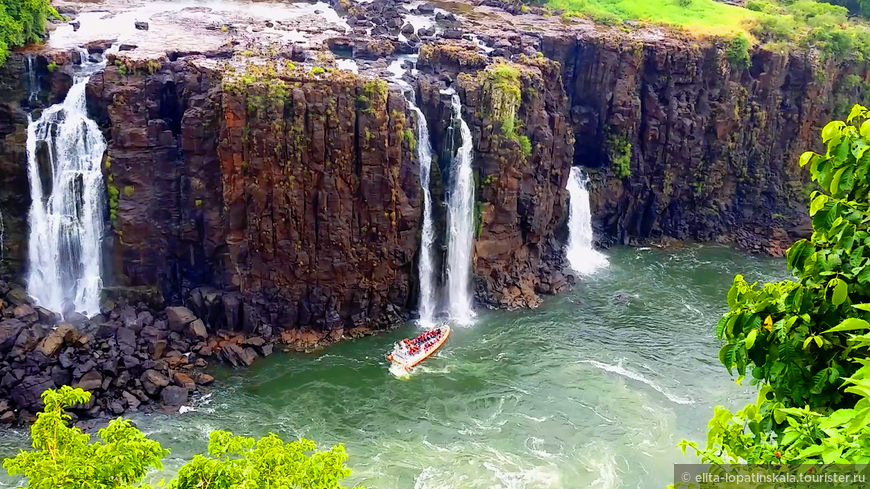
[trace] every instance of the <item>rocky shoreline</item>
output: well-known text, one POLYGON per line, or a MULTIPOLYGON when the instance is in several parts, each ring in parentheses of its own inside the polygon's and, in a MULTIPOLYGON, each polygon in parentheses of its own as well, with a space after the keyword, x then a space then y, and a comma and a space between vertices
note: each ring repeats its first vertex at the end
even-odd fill
POLYGON ((345 338, 357 338, 374 333, 371 329, 359 327, 346 330, 319 331, 308 328, 274 332, 264 325, 252 329, 239 300, 214 290, 196 290, 191 296, 190 307, 170 306, 158 311, 153 306, 123 298, 103 301, 102 313, 90 319, 68 312, 62 322, 56 314, 34 305, 23 288, 0 281, 0 424, 31 423, 42 406, 40 395, 46 389, 69 385, 92 392, 90 403, 72 409, 75 419, 104 418, 132 412, 177 411, 197 397, 208 393, 215 378, 204 371, 211 361, 219 361, 234 367, 250 367, 257 358, 271 355, 276 349, 310 352, 345 338))

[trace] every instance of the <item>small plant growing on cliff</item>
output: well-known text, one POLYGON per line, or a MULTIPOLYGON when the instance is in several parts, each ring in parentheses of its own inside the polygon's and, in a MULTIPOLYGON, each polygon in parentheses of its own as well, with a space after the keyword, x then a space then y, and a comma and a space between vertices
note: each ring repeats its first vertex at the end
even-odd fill
POLYGON ((125 186, 124 189, 124 193, 125 197, 132 197, 134 194, 134 188, 131 186, 125 186))
POLYGON ((316 75, 320 75, 325 73, 325 72, 324 68, 315 66, 311 70, 311 74, 316 75))
POLYGON ((725 55, 733 69, 745 69, 749 68, 751 64, 751 60, 749 52, 750 42, 748 38, 742 33, 740 33, 731 39, 725 52, 725 55))
POLYGON ((119 200, 120 192, 116 186, 110 184, 107 188, 108 193, 109 197, 109 202, 110 218, 113 222, 117 217, 117 213, 119 206, 119 200))
POLYGON ((51 73, 55 72, 58 68, 58 64, 56 62, 52 61, 47 66, 47 70, 51 73))
POLYGON ((411 129, 405 129, 402 134, 403 134, 403 139, 408 142, 408 146, 412 151, 416 149, 417 143, 414 133, 411 129))
POLYGON ((631 175, 631 161, 632 147, 631 143, 627 141, 625 137, 621 137, 613 133, 608 139, 606 143, 607 150, 611 163, 611 167, 615 175, 620 178, 624 178, 631 175))
MULTIPOLYGON (((32 451, 20 451, 15 457, 5 459, 2 466, 12 475, 22 475, 28 479, 27 487, 31 489, 131 489, 152 469, 162 470, 161 460, 171 453, 156 441, 149 439, 128 420, 117 418, 98 432, 101 441, 91 443, 91 437, 68 425, 72 418, 63 410, 71 406, 88 402, 92 394, 81 389, 64 386, 57 390, 49 389, 41 394, 45 408, 31 427, 32 451)), ((326 451, 318 450, 313 441, 303 439, 286 443, 273 434, 257 439, 233 435, 226 431, 214 431, 209 434, 208 455, 198 455, 179 469, 177 478, 165 485, 170 489, 182 489, 260 487, 277 487, 317 489, 341 489, 341 481, 352 474, 345 464, 347 456, 343 446, 339 444, 326 451)), ((151 485, 140 485, 140 489, 150 489, 151 485)))
POLYGON ((531 142, 528 136, 522 134, 518 139, 524 159, 527 159, 531 154, 532 149, 531 142))

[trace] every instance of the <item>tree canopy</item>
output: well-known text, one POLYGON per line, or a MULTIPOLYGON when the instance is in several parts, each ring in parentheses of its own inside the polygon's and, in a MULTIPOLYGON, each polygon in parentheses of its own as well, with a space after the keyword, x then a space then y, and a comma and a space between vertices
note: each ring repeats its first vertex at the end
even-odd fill
MULTIPOLYGON (((48 390, 41 394, 45 407, 31 427, 32 451, 21 451, 13 458, 4 459, 3 466, 10 475, 24 475, 27 479, 27 487, 31 489, 117 489, 152 488, 148 485, 137 485, 150 469, 162 470, 161 460, 170 453, 156 441, 150 440, 128 420, 117 418, 98 432, 101 441, 91 443, 90 435, 68 425, 71 418, 63 409, 88 402, 91 393, 64 385, 58 390, 48 390)), ((169 489, 283 488, 288 489, 341 489, 341 481, 352 474, 345 464, 347 457, 343 445, 337 445, 326 451, 318 451, 313 441, 303 439, 286 443, 273 433, 260 439, 238 436, 226 431, 214 431, 210 435, 207 455, 197 455, 180 469, 177 477, 165 485, 169 489)))
POLYGON ((0 65, 4 64, 10 49, 32 43, 39 42, 45 33, 45 25, 49 17, 59 17, 56 11, 50 4, 50 0, 0 0, 0 65))
POLYGON ((709 423, 706 446, 683 440, 682 449, 693 448, 704 463, 797 464, 867 464, 870 460, 870 268, 870 111, 856 104, 847 120, 828 123, 821 132, 826 154, 805 153, 800 157, 799 166, 809 168, 813 183, 819 188, 811 193, 809 208, 813 229, 811 238, 798 241, 787 252, 787 265, 797 279, 759 285, 749 283, 738 274, 726 297, 730 310, 717 322, 716 335, 725 342, 718 355, 724 367, 760 387, 757 401, 734 413, 719 405, 709 423))

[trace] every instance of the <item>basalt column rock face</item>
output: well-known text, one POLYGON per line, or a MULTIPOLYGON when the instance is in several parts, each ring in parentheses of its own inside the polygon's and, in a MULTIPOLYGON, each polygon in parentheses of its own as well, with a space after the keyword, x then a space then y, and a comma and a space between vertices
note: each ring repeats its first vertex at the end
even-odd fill
POLYGON ((725 56, 725 45, 678 39, 644 39, 628 34, 588 32, 578 36, 545 36, 540 46, 545 55, 561 62, 576 141, 575 164, 585 166, 592 175, 592 205, 596 225, 620 243, 663 238, 734 241, 749 249, 778 254, 793 241, 810 230, 806 217, 807 198, 812 188, 807 173, 796 164, 801 152, 819 148, 819 131, 828 120, 847 117, 850 105, 866 95, 867 64, 821 60, 818 53, 779 53, 761 49, 753 50, 749 68, 734 67, 725 56))
MULTIPOLYGON (((569 284, 561 272, 563 257, 555 232, 567 216, 567 193, 565 189, 573 156, 573 134, 565 117, 566 103, 558 65, 543 59, 521 59, 514 63, 498 60, 486 67, 474 47, 462 48, 456 45, 437 45, 422 50, 418 68, 427 73, 449 74, 457 80, 451 84, 463 101, 463 118, 469 126, 473 137, 478 231, 474 246, 473 269, 477 299, 485 304, 504 307, 535 307, 541 302, 538 293, 557 293, 569 284), (527 138, 527 148, 523 149, 523 138, 527 138)), ((442 174, 449 174, 449 163, 459 132, 455 127, 451 132, 450 97, 439 93, 443 86, 434 75, 420 79, 420 96, 433 132, 434 145, 443 155, 439 158, 442 174)))
POLYGON ((169 304, 185 304, 202 316, 209 330, 243 330, 271 338, 275 328, 308 328, 329 333, 334 341, 349 327, 377 328, 397 323, 414 304, 413 267, 421 203, 415 153, 404 136, 410 121, 402 94, 390 92, 384 82, 368 81, 348 73, 291 77, 235 75, 208 59, 163 60, 163 64, 132 65, 125 60, 110 66, 89 84, 98 118, 107 129, 110 142, 106 168, 114 241, 112 248, 114 281, 129 287, 158 287, 169 304))
POLYGON ((189 288, 211 282, 221 268, 213 265, 226 250, 220 170, 217 148, 221 119, 221 87, 219 75, 184 61, 170 62, 164 59, 164 64, 153 60, 147 67, 108 66, 105 71, 92 77, 89 85, 88 99, 97 120, 105 128, 110 142, 105 168, 112 232, 107 248, 111 250, 110 283, 114 286, 157 287, 169 303, 178 303, 189 288))
POLYGON ((272 295, 288 306, 277 318, 279 324, 337 330, 344 327, 386 324, 399 319, 399 312, 412 308, 412 274, 421 206, 418 167, 403 131, 411 126, 402 94, 390 91, 384 81, 367 81, 347 73, 336 73, 328 80, 279 80, 227 87, 222 98, 223 128, 219 147, 228 250, 225 266, 230 281, 245 293, 272 295))

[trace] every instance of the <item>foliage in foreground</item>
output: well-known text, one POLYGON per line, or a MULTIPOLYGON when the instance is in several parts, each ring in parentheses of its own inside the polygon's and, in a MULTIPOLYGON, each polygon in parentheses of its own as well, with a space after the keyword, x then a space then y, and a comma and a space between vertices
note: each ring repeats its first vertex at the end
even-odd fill
POLYGON ((761 285, 747 283, 741 275, 736 276, 726 298, 730 309, 717 324, 716 335, 725 342, 718 356, 729 372, 736 370, 740 380, 750 375, 752 384, 760 386, 758 401, 734 413, 719 405, 709 423, 706 446, 684 440, 680 445, 684 451, 691 446, 704 463, 799 464, 867 464, 870 460, 870 308, 870 126, 870 111, 855 105, 847 121, 833 121, 824 127, 821 138, 828 148, 824 156, 810 152, 801 155, 800 166, 809 167, 813 181, 822 189, 812 193, 809 209, 814 231, 810 239, 797 241, 787 252, 787 264, 796 279, 761 285))
POLYGON ((60 17, 50 4, 50 0, 1 0, 0 5, 0 67, 5 61, 10 49, 32 43, 39 42, 45 31, 45 25, 49 17, 60 17))
MULTIPOLYGON (((13 458, 5 459, 2 466, 12 475, 24 475, 28 480, 28 489, 112 489, 151 488, 137 485, 150 469, 162 470, 161 459, 170 453, 157 442, 149 439, 128 420, 117 418, 99 432, 100 442, 90 443, 90 436, 68 425, 71 418, 63 410, 68 407, 88 402, 91 393, 65 386, 58 390, 47 390, 42 395, 45 408, 31 428, 33 451, 21 451, 13 458)), ((225 431, 215 431, 210 434, 208 455, 196 455, 193 460, 180 468, 177 478, 167 484, 168 489, 224 489, 235 488, 340 489, 342 480, 352 474, 345 464, 347 457, 343 445, 338 445, 327 451, 317 451, 314 442, 306 439, 285 443, 273 433, 260 439, 237 436, 225 431)))

